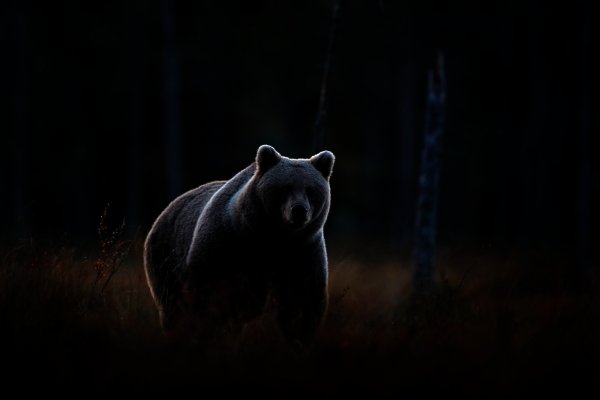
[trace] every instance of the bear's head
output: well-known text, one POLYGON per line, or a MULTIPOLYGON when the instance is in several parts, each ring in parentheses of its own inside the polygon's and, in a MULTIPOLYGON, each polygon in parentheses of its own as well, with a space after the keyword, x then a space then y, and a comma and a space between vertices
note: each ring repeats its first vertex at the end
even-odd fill
POLYGON ((330 192, 329 179, 331 175, 335 157, 330 151, 323 151, 307 159, 292 159, 282 156, 272 147, 268 145, 263 145, 258 148, 256 159, 255 182, 255 192, 263 206, 264 210, 271 221, 288 231, 295 232, 321 228, 326 220, 329 209, 330 199, 330 192))

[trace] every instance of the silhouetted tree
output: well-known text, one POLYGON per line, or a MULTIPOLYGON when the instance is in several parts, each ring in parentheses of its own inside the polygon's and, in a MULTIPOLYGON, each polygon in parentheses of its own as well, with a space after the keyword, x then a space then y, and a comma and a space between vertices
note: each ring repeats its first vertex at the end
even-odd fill
POLYGON ((126 201, 127 214, 126 227, 131 233, 137 228, 141 218, 141 191, 143 180, 143 161, 144 137, 143 133, 144 123, 144 77, 145 73, 144 52, 144 38, 143 9, 138 2, 133 2, 134 6, 129 11, 128 36, 128 54, 129 96, 128 147, 127 160, 126 201))
POLYGON ((183 187, 182 148, 181 120, 180 111, 180 76, 176 40, 176 18, 175 1, 169 0, 161 0, 161 13, 164 42, 164 95, 163 99, 165 146, 167 170, 168 189, 169 197, 173 198, 181 193, 183 187))
POLYGON ((591 92, 590 55, 593 50, 591 45, 592 13, 590 1, 585 1, 583 9, 583 19, 580 32, 579 65, 580 99, 579 109, 580 114, 579 141, 579 155, 577 206, 577 225, 576 266, 574 284, 574 288, 579 288, 588 283, 587 278, 590 265, 590 228, 591 212, 590 207, 592 178, 590 152, 591 104, 591 92))
POLYGON ((325 143, 325 126, 327 110, 327 91, 329 74, 334 50, 335 36, 339 19, 341 4, 341 0, 335 0, 333 5, 332 18, 330 29, 328 45, 323 71, 322 81, 320 91, 319 101, 315 123, 313 142, 313 153, 323 150, 325 143))
POLYGON ((520 149, 519 174, 520 180, 519 240, 523 246, 529 246, 539 243, 541 236, 546 233, 537 229, 542 226, 544 216, 542 209, 544 205, 544 169, 545 155, 543 150, 547 146, 548 138, 545 138, 544 125, 548 115, 549 100, 548 91, 548 79, 549 67, 544 60, 544 44, 545 40, 540 10, 544 8, 540 1, 536 0, 528 3, 529 20, 526 45, 527 51, 527 81, 525 89, 527 98, 527 114, 524 133, 521 138, 520 149))
POLYGON ((15 53, 14 64, 15 68, 14 87, 15 96, 14 101, 14 162, 13 187, 14 219, 17 235, 21 237, 28 232, 29 228, 28 194, 29 190, 27 168, 28 163, 27 154, 27 148, 29 144, 28 113, 28 74, 29 70, 28 55, 28 30, 26 10, 23 2, 15 1, 14 10, 14 23, 15 53))
POLYGON ((400 237, 405 240, 413 235, 414 229, 413 223, 415 216, 415 178, 418 159, 416 148, 418 126, 423 122, 418 116, 415 98, 420 98, 417 94, 417 86, 415 77, 417 76, 416 55, 409 37, 409 32, 414 29, 414 22, 409 18, 402 18, 400 23, 402 27, 401 44, 403 53, 400 76, 401 94, 399 102, 399 127, 400 135, 397 148, 396 167, 400 175, 399 191, 398 206, 394 208, 397 213, 397 224, 400 237))
POLYGON ((440 158, 444 121, 444 112, 446 93, 446 83, 445 79, 443 55, 439 53, 435 68, 428 74, 428 91, 427 96, 425 130, 418 186, 418 193, 416 215, 416 229, 414 287, 419 291, 425 291, 431 287, 433 280, 434 261, 436 249, 437 217, 437 209, 440 168, 440 158))

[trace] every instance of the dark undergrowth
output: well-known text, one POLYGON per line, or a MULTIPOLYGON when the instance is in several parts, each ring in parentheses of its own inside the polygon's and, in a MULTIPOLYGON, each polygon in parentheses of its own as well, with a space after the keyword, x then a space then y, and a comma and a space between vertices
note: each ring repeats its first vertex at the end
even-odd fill
POLYGON ((350 394, 384 397, 394 394, 410 399, 432 394, 460 395, 468 397, 517 397, 544 392, 574 394, 600 389, 600 299, 597 273, 590 276, 585 290, 574 290, 566 285, 570 262, 541 254, 490 256, 453 252, 450 248, 440 253, 436 286, 428 295, 414 296, 410 290, 410 269, 405 261, 382 257, 375 261, 333 255, 331 260, 330 303, 327 318, 313 346, 300 352, 285 345, 269 311, 259 320, 248 325, 239 341, 211 346, 201 346, 170 341, 162 335, 146 284, 141 262, 141 243, 128 244, 115 238, 114 242, 102 246, 95 255, 82 255, 72 248, 25 245, 2 252, 0 271, 0 308, 4 388, 12 386, 24 394, 38 392, 68 395, 106 394, 249 393, 284 395, 320 393, 331 395, 350 394))

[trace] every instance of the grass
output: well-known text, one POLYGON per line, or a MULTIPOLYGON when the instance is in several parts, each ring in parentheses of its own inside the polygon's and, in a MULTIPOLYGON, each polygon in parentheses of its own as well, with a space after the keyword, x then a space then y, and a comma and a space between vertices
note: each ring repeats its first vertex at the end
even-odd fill
POLYGON ((226 392, 251 391, 267 394, 285 393, 367 394, 372 397, 396 394, 411 398, 436 393, 484 397, 568 390, 570 394, 599 385, 600 298, 596 273, 590 277, 589 290, 575 293, 565 286, 569 263, 542 255, 498 256, 444 250, 439 254, 437 287, 428 295, 413 296, 410 289, 411 272, 408 263, 393 257, 374 259, 345 256, 332 250, 330 284, 331 304, 324 324, 312 348, 298 354, 286 346, 277 329, 271 312, 249 325, 236 347, 209 348, 167 341, 159 329, 157 316, 146 285, 141 262, 141 243, 127 243, 111 235, 113 242, 86 256, 69 247, 25 246, 4 252, 0 269, 0 313, 2 324, 3 363, 8 366, 2 380, 25 393, 39 390, 66 394, 99 393, 184 393, 189 390, 226 392))

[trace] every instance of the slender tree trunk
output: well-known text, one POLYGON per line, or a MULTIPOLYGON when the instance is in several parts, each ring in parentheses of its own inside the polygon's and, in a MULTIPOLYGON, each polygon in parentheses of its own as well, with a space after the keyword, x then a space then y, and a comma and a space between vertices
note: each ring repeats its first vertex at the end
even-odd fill
POLYGON ((590 55, 593 50, 591 45, 592 13, 590 1, 586 1, 583 8, 583 19, 579 38, 580 46, 579 72, 580 86, 580 96, 581 102, 580 107, 579 152, 578 156, 579 162, 577 205, 577 223, 576 264, 573 282, 576 289, 583 288, 588 281, 590 249, 590 220, 591 216, 590 205, 592 177, 591 168, 590 149, 591 105, 591 95, 590 91, 591 83, 590 64, 591 60, 590 55))
POLYGON ((140 2, 133 2, 137 6, 130 9, 129 33, 128 37, 129 41, 128 51, 129 57, 128 70, 130 88, 129 93, 129 105, 128 152, 127 157, 128 169, 125 194, 127 211, 126 226, 129 233, 133 234, 137 229, 141 220, 141 210, 143 206, 140 202, 143 177, 143 172, 142 158, 144 142, 143 132, 144 118, 144 106, 143 83, 145 74, 144 65, 144 31, 143 16, 139 12, 140 2))
POLYGON ((313 153, 323 150, 325 143, 325 128, 327 109, 327 97, 328 81, 334 49, 335 36, 339 19, 341 4, 341 0, 335 0, 333 5, 332 20, 330 28, 329 38, 327 52, 325 62, 323 69, 323 74, 319 97, 319 101, 315 123, 313 139, 313 153))
MULTIPOLYGON (((515 228, 514 216, 518 210, 519 201, 513 194, 518 188, 519 177, 518 168, 512 156, 517 151, 514 145, 520 133, 515 125, 514 117, 515 111, 514 98, 505 95, 498 113, 498 125, 502 132, 502 137, 499 143, 500 157, 496 156, 495 163, 494 179, 496 183, 492 201, 494 205, 493 209, 491 238, 497 243, 510 243, 514 244, 515 228)), ((496 62, 509 74, 514 74, 512 69, 519 64, 515 62, 515 17, 511 16, 502 19, 502 23, 498 23, 495 27, 496 35, 496 45, 498 49, 496 62)), ((501 93, 505 90, 497 85, 493 85, 494 89, 501 93)))
POLYGON ((542 153, 545 147, 543 132, 544 121, 548 118, 547 86, 548 74, 547 66, 541 61, 545 58, 543 52, 544 41, 542 21, 540 10, 544 8, 538 1, 529 4, 527 48, 527 69, 528 85, 527 89, 528 105, 528 119, 525 130, 522 135, 520 163, 520 210, 519 214, 520 225, 519 229, 520 237, 519 243, 527 248, 540 243, 540 239, 546 232, 540 232, 543 215, 543 183, 544 169, 542 153))
POLYGON ((21 238, 29 232, 30 226, 27 209, 29 200, 29 190, 27 168, 28 123, 27 125, 28 104, 27 91, 28 71, 27 48, 28 50, 27 23, 25 5, 21 2, 15 1, 15 17, 14 22, 16 47, 15 64, 15 103, 14 116, 15 120, 14 139, 14 170, 13 197, 14 221, 17 236, 21 238))
MULTIPOLYGON (((398 239, 404 241, 413 236, 414 230, 416 196, 415 189, 415 178, 417 171, 417 164, 418 160, 416 156, 417 124, 415 99, 418 98, 416 85, 417 69, 415 61, 415 56, 411 42, 407 39, 403 40, 405 55, 402 60, 400 109, 399 116, 400 139, 397 147, 396 168, 399 172, 400 180, 400 188, 398 202, 398 207, 394 208, 397 213, 398 239)), ((401 21, 403 28, 403 38, 408 37, 413 29, 413 23, 408 17, 401 21)))
POLYGON ((441 52, 438 57, 436 68, 429 73, 424 143, 421 158, 416 216, 415 268, 414 275, 414 287, 419 292, 429 291, 433 283, 434 263, 436 248, 437 220, 437 208, 440 168, 440 156, 444 123, 444 113, 446 93, 446 87, 443 58, 441 52))
POLYGON ((167 167, 167 184, 169 197, 173 198, 181 193, 183 186, 182 140, 180 106, 180 71, 177 57, 176 34, 176 16, 175 1, 169 0, 161 0, 161 11, 164 42, 164 113, 165 155, 167 167))

